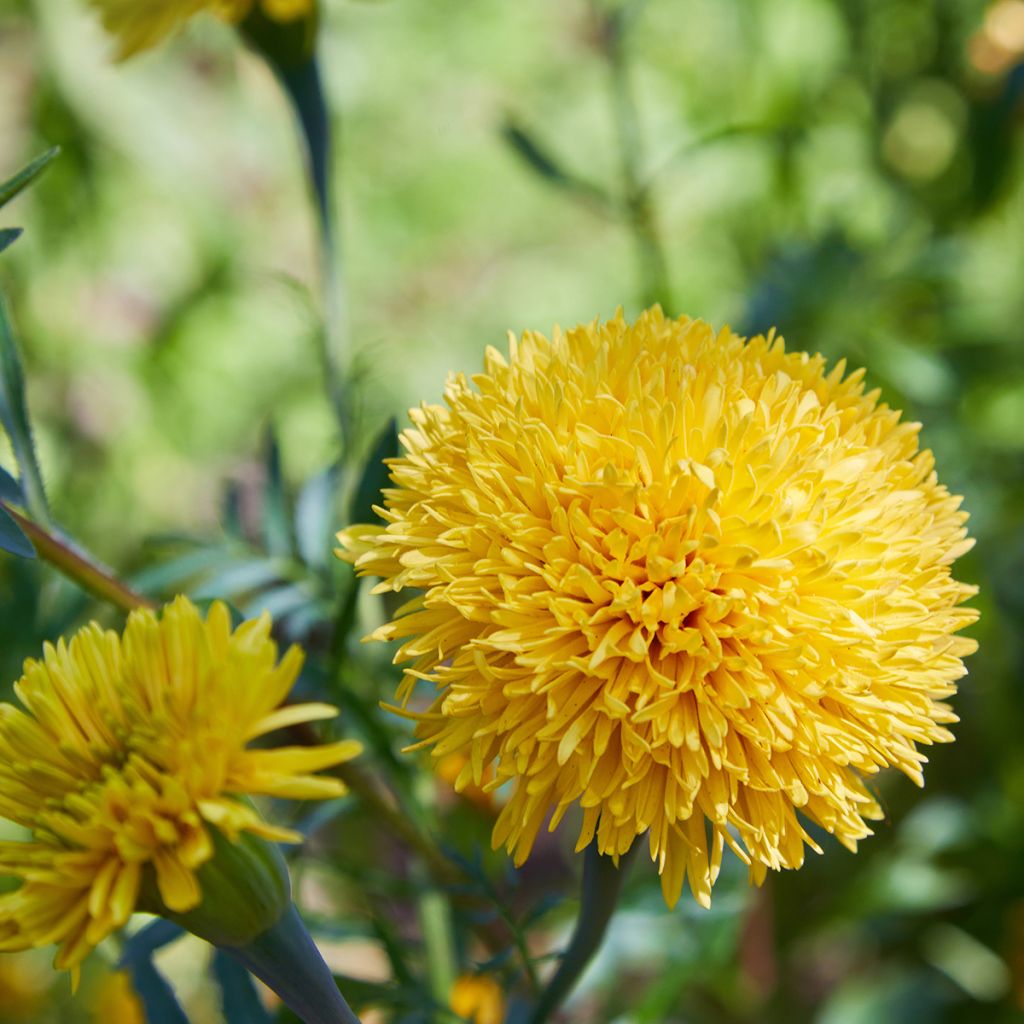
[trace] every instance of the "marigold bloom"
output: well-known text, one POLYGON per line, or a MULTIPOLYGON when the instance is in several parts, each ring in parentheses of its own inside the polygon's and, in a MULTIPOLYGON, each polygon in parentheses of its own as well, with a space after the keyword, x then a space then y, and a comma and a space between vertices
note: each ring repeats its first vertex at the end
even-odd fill
POLYGON ((931 452, 918 450, 918 424, 905 423, 841 363, 827 374, 823 357, 787 351, 775 335, 747 340, 687 318, 668 321, 656 307, 631 324, 621 319, 510 341, 510 358, 488 348, 484 374, 450 379, 445 403, 414 409, 380 514, 387 525, 353 527, 339 535, 342 553, 363 574, 384 577, 376 590, 418 592, 370 639, 403 640, 395 661, 412 661, 398 692, 404 709, 419 679, 438 688, 429 711, 403 711, 418 721, 417 734, 438 758, 457 750, 470 756, 459 784, 480 783, 486 765, 495 764, 494 786, 514 783, 492 837, 523 862, 549 812, 552 830, 573 804, 583 808, 578 850, 597 838, 599 852, 619 856, 646 830, 668 904, 676 903, 685 877, 699 901, 708 905, 725 844, 736 850, 759 883, 768 868, 798 867, 811 840, 800 818, 816 822, 853 850, 881 812, 863 778, 891 764, 921 784, 922 745, 951 740, 947 703, 975 641, 953 635, 977 616, 959 604, 975 591, 950 577, 950 562, 969 548, 960 501, 936 482, 931 452))
POLYGON ((156 45, 179 29, 194 15, 207 11, 233 23, 241 22, 254 8, 258 8, 273 22, 288 23, 312 16, 316 9, 316 0, 90 0, 91 5, 96 8, 107 31, 118 40, 118 58, 123 59, 156 45))
POLYGON ((0 873, 20 878, 20 888, 0 896, 0 952, 58 943, 55 967, 72 969, 107 935, 124 924, 148 892, 145 909, 154 911, 153 900, 175 914, 191 911, 205 899, 196 873, 213 857, 217 845, 241 849, 245 834, 280 842, 300 841, 301 835, 266 823, 244 798, 251 793, 306 800, 333 797, 345 792, 339 780, 309 774, 355 757, 361 746, 354 740, 307 748, 246 749, 249 742, 288 725, 333 717, 337 710, 321 703, 280 707, 301 668, 302 652, 293 646, 278 663, 267 615, 232 629, 226 606, 214 603, 204 621, 194 604, 180 596, 158 617, 149 610, 133 612, 121 637, 92 623, 67 642, 45 646, 43 661, 29 660, 15 690, 26 710, 0 703, 0 815, 28 829, 26 841, 0 842, 0 873))

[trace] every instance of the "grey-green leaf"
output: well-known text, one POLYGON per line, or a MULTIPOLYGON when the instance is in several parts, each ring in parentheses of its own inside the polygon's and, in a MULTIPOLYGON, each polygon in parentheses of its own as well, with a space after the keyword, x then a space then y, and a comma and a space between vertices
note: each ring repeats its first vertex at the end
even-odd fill
POLYGON ((271 1016, 260 1001, 251 975, 245 968, 222 950, 218 949, 213 958, 213 970, 221 991, 221 1001, 224 1017, 227 1024, 270 1024, 271 1016))
POLYGON ((54 147, 47 151, 11 178, 0 184, 0 207, 4 206, 35 180, 60 152, 60 147, 54 147))
POLYGON ((2 467, 0 467, 0 500, 18 505, 23 505, 24 499, 21 487, 15 477, 2 467))
POLYGON ((32 558, 37 554, 31 542, 15 521, 4 508, 0 505, 0 549, 19 557, 32 558))
POLYGON ((0 230, 0 252, 4 251, 12 245, 22 234, 22 229, 18 228, 5 228, 0 230))
POLYGON ((370 523, 379 519, 372 507, 381 503, 381 492, 390 482, 389 471, 383 460, 397 457, 399 451, 397 421, 392 417, 378 437, 366 462, 350 506, 350 523, 370 523))

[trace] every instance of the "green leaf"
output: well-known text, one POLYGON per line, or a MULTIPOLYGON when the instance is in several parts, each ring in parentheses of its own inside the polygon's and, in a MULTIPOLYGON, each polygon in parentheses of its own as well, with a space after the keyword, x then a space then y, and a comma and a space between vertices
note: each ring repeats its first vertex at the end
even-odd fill
POLYGON ((217 949, 212 962, 213 971, 221 990, 223 1012, 226 1024, 269 1024, 272 1018, 259 999, 252 977, 246 969, 222 950, 217 949))
POLYGON ((331 546, 330 542, 335 520, 335 499, 341 476, 340 464, 334 464, 308 480, 300 492, 295 505, 295 531, 298 550, 304 562, 311 567, 320 569, 328 565, 331 546))
POLYGON ((350 523, 367 523, 380 520, 372 507, 381 503, 381 490, 390 483, 389 471, 383 460, 398 457, 399 447, 396 419, 392 417, 378 437, 364 467, 350 506, 350 523))
POLYGON ((145 1011, 145 1019, 151 1024, 189 1024, 188 1018, 182 1009, 170 985, 153 965, 152 956, 157 950, 179 938, 183 933, 183 929, 170 921, 158 919, 134 934, 126 946, 119 965, 130 972, 133 985, 143 1004, 145 1011))
POLYGON ((18 505, 22 505, 24 501, 23 493, 20 485, 16 479, 6 470, 0 467, 0 500, 18 505))
POLYGON ((0 549, 20 557, 33 558, 37 555, 31 542, 15 521, 4 508, 0 505, 0 549))
POLYGON ((0 207, 4 206, 35 180, 60 152, 60 147, 53 147, 11 178, 0 185, 0 207))
POLYGON ((267 431, 265 460, 266 482, 263 496, 262 517, 262 535, 267 550, 271 555, 288 556, 292 555, 292 544, 287 499, 284 486, 279 447, 273 429, 267 431))
POLYGON ((37 461, 26 401, 24 376, 12 325, 7 315, 5 304, 0 295, 0 419, 9 436, 18 466, 26 506, 34 519, 42 525, 49 525, 50 519, 41 472, 37 461))
POLYGON ((0 230, 0 252, 4 251, 12 245, 22 234, 22 229, 18 228, 5 228, 0 230))
POLYGON ((507 118, 502 128, 502 138, 528 167, 549 183, 572 193, 579 199, 607 213, 615 213, 616 203, 603 188, 566 170, 551 153, 538 142, 529 131, 511 118, 507 118))

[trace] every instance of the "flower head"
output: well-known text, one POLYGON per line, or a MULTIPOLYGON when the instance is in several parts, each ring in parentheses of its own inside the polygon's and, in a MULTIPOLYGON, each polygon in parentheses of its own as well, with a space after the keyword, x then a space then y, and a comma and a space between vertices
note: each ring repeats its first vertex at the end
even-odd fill
POLYGON ((500 985, 492 976, 481 974, 465 974, 458 977, 452 985, 449 1000, 451 1010, 457 1015, 475 1024, 500 1024, 504 1018, 504 996, 500 985))
POLYGON ((619 856, 646 830, 668 904, 675 904, 685 879, 706 905, 727 844, 746 862, 759 883, 768 868, 798 867, 812 841, 802 822, 814 821, 853 849, 881 812, 864 779, 890 765, 921 783, 922 745, 951 740, 949 698, 975 642, 953 635, 977 616, 960 605, 974 590, 950 577, 950 562, 969 548, 960 501, 936 481, 931 452, 918 450, 918 424, 904 422, 840 364, 827 373, 823 357, 787 351, 775 335, 747 340, 687 318, 668 320, 655 308, 631 325, 622 319, 511 340, 509 359, 489 348, 482 375, 450 379, 443 405, 415 409, 380 512, 386 525, 354 527, 340 534, 341 552, 362 574, 383 577, 377 591, 413 591, 406 605, 371 638, 402 641, 395 660, 409 662, 398 696, 436 758, 461 750, 469 756, 459 783, 481 782, 486 765, 494 764, 494 785, 513 784, 492 836, 523 862, 546 818, 553 830, 571 806, 581 808, 578 849, 596 839, 600 853, 619 856), (419 679, 437 688, 428 710, 406 707, 419 679))
POLYGON ((204 11, 212 13, 232 23, 239 23, 252 14, 264 16, 271 21, 286 25, 315 16, 316 0, 90 0, 92 6, 96 8, 105 27, 118 41, 118 57, 124 59, 156 45, 179 29, 193 16, 204 11))
MULTIPOLYGON (((301 668, 302 653, 293 646, 278 663, 267 615, 232 629, 227 607, 214 603, 204 621, 194 604, 180 596, 158 616, 148 610, 132 613, 122 637, 92 624, 69 641, 46 646, 42 661, 28 661, 15 690, 25 709, 0 703, 0 815, 28 830, 26 841, 0 842, 0 874, 19 878, 21 887, 0 896, 0 952, 58 943, 57 968, 72 968, 138 908, 186 916, 207 900, 201 876, 217 879, 213 860, 220 846, 231 865, 252 863, 267 879, 278 877, 269 855, 253 846, 253 838, 284 842, 299 841, 299 834, 265 823, 244 797, 257 794, 299 799, 320 799, 344 793, 340 781, 310 774, 349 759, 360 751, 355 740, 308 748, 247 749, 249 742, 282 727, 335 716, 337 710, 321 703, 280 707, 301 668)), ((283 890, 267 913, 275 918, 288 903, 286 875, 283 890)), ((255 908, 245 926, 251 931, 267 927, 255 908)))

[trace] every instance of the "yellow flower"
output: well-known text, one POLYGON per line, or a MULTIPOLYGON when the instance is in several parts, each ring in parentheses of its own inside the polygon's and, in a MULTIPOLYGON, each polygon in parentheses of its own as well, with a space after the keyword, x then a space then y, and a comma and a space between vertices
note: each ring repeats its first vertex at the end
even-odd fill
MULTIPOLYGON (((106 936, 124 924, 137 907, 188 915, 205 899, 198 875, 221 847, 226 853, 217 863, 248 866, 261 877, 276 879, 280 871, 246 836, 281 842, 299 841, 299 834, 265 823, 244 797, 250 793, 306 800, 333 797, 345 792, 339 780, 309 774, 355 757, 361 746, 352 740, 311 748, 246 749, 249 742, 286 726, 335 716, 337 710, 324 704, 281 705, 301 668, 302 652, 293 646, 278 663, 267 615, 232 630, 227 607, 214 603, 205 621, 187 598, 179 597, 158 617, 148 610, 131 614, 122 638, 92 623, 68 642, 45 646, 43 661, 29 660, 15 690, 26 710, 0 703, 0 815, 28 830, 26 841, 0 842, 0 873, 20 879, 21 887, 0 896, 0 952, 58 943, 55 967, 74 968, 106 936)), ((282 893, 267 894, 268 912, 276 917, 287 903, 286 875, 282 893)), ((250 893, 252 928, 265 927, 256 900, 250 893)))
POLYGON ((502 989, 493 977, 485 975, 467 975, 458 977, 452 987, 449 1000, 450 1009, 456 1014, 476 1024, 502 1024, 504 1017, 504 1001, 502 989))
POLYGON ((314 16, 316 9, 316 0, 90 0, 91 5, 96 8, 105 27, 118 41, 118 57, 123 60, 155 45, 178 30, 193 16, 205 10, 233 23, 239 23, 256 9, 272 21, 286 24, 314 16))
POLYGON ((514 784, 492 835, 522 863, 547 817, 553 830, 571 806, 582 808, 578 850, 597 838, 599 852, 619 856, 646 830, 667 903, 673 905, 685 879, 706 906, 727 844, 746 862, 756 883, 771 869, 799 866, 812 841, 801 819, 816 822, 852 850, 881 812, 863 778, 890 764, 921 783, 922 745, 951 740, 949 698, 976 643, 953 635, 977 617, 959 604, 975 591, 951 578, 949 564, 969 548, 960 501, 936 481, 931 452, 918 450, 918 424, 905 423, 841 363, 827 374, 823 357, 785 351, 781 337, 745 339, 687 318, 667 321, 657 307, 630 324, 621 319, 510 341, 510 359, 488 348, 482 375, 451 378, 442 405, 414 409, 381 514, 387 525, 356 526, 340 534, 341 553, 362 574, 383 577, 376 591, 414 591, 397 616, 369 639, 402 641, 395 661, 412 661, 398 692, 402 706, 437 759, 457 750, 469 755, 458 784, 480 783, 487 765, 495 764, 494 786, 514 784), (418 679, 437 688, 429 711, 406 707, 418 679))
POLYGON ((129 975, 123 971, 113 971, 104 977, 100 984, 93 1004, 91 1018, 97 1024, 146 1024, 146 1019, 142 1004, 132 985, 129 975))

